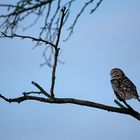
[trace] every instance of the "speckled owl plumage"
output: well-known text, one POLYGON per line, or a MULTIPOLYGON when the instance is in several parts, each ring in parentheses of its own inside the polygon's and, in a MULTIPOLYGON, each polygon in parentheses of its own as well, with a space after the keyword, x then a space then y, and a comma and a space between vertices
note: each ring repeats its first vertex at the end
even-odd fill
POLYGON ((135 86, 131 80, 127 78, 127 77, 121 69, 117 68, 113 68, 110 73, 111 77, 111 83, 115 94, 120 101, 128 100, 134 98, 138 100, 139 101, 140 101, 139 96, 137 92, 136 86, 135 86))

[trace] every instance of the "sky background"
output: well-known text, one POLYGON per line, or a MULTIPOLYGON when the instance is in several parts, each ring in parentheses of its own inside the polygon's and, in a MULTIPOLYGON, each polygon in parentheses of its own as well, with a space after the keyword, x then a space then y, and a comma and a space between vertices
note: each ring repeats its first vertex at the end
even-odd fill
MULTIPOLYGON (((92 15, 86 14, 82 15, 75 28, 74 33, 70 39, 66 42, 61 42, 61 60, 66 62, 63 64, 58 64, 57 71, 56 88, 55 86, 56 97, 70 97, 88 100, 108 105, 117 106, 114 102, 115 96, 110 84, 110 70, 115 67, 118 67, 123 69, 128 77, 136 84, 139 93, 140 89, 140 17, 140 0, 116 0, 105 0, 96 12, 92 15)), ((48 104, 31 101, 27 101, 20 104, 10 104, 0 99, 0 139, 3 140, 39 140, 85 140, 92 139, 101 140, 105 139, 114 140, 133 140, 140 140, 140 125, 138 121, 130 116, 98 110, 98 109, 67 104, 59 105, 48 104)), ((50 68, 46 66, 40 68, 40 65, 43 61, 42 55, 43 47, 32 50, 33 45, 31 41, 27 40, 13 39, 0 39, 0 93, 8 97, 16 97, 21 95, 25 91, 37 90, 31 83, 32 79, 38 83, 48 91, 49 91, 50 79, 50 68)), ((140 112, 140 104, 137 100, 133 99, 127 102, 140 112)))

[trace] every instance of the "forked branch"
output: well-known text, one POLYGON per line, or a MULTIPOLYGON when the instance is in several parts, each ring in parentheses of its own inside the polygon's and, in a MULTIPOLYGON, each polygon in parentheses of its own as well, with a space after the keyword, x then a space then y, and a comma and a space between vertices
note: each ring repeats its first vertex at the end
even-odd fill
POLYGON ((103 110, 110 112, 114 112, 124 114, 129 115, 135 118, 140 121, 140 113, 139 113, 133 109, 132 111, 130 108, 125 107, 122 105, 124 107, 115 107, 102 104, 90 101, 82 100, 71 98, 52 98, 41 86, 34 82, 31 83, 33 84, 41 91, 37 92, 33 92, 35 91, 29 92, 24 92, 24 95, 16 98, 7 98, 0 94, 0 98, 4 99, 6 102, 13 103, 19 103, 23 102, 27 100, 39 101, 39 102, 55 104, 72 104, 84 106, 95 108, 103 110), (44 97, 32 96, 29 95, 32 94, 40 94, 38 95, 42 94, 47 96, 49 98, 44 97))
MULTIPOLYGON (((56 69, 58 60, 59 52, 60 48, 58 48, 59 43, 61 34, 61 31, 64 23, 64 19, 66 15, 67 11, 65 6, 61 11, 61 16, 59 26, 57 31, 56 42, 55 44, 46 40, 45 40, 41 38, 37 38, 29 36, 19 35, 15 34, 9 35, 5 34, 7 33, 1 32, 3 36, 4 37, 9 38, 13 38, 28 39, 32 39, 30 40, 35 41, 47 44, 48 45, 53 49, 54 53, 54 59, 52 67, 52 73, 51 84, 50 91, 50 95, 45 92, 46 91, 42 91, 43 90, 39 88, 39 87, 40 86, 36 84, 38 83, 33 83, 35 82, 31 83, 38 87, 40 90, 43 93, 48 97, 52 96, 51 97, 53 98, 54 96, 54 90, 56 75, 56 69)), ((25 93, 24 94, 25 96, 25 93)))

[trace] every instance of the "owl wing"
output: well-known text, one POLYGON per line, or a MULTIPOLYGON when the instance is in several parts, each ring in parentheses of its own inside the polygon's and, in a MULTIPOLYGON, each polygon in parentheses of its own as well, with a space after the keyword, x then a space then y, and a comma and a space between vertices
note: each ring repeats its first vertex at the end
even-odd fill
POLYGON ((140 101, 139 96, 137 92, 136 86, 132 83, 133 82, 126 77, 124 77, 120 79, 115 79, 111 80, 111 83, 115 94, 117 98, 121 101, 122 101, 133 98, 139 99, 137 100, 140 101))
POLYGON ((138 95, 136 87, 131 80, 130 80, 126 77, 122 79, 120 86, 120 90, 124 93, 129 93, 135 95, 137 98, 138 96, 138 95))
POLYGON ((120 90, 127 96, 128 93, 129 95, 134 96, 132 97, 138 99, 138 101, 140 101, 138 93, 136 87, 131 80, 130 80, 126 77, 124 78, 123 78, 121 82, 122 84, 120 86, 120 90))

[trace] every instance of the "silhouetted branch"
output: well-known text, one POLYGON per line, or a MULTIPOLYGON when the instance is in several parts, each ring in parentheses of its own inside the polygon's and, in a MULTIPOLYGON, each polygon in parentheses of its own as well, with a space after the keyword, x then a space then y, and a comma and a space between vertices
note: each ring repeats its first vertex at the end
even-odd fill
POLYGON ((131 106, 127 104, 125 100, 123 101, 122 101, 130 110, 134 111, 134 110, 131 106))
MULTIPOLYGON (((77 0, 65 0, 67 1, 60 0, 56 1, 52 0, 34 1, 20 0, 14 4, 0 4, 0 7, 8 10, 6 11, 8 12, 1 13, 0 16, 3 22, 1 22, 0 27, 1 28, 3 32, 7 34, 8 32, 15 33, 18 28, 19 23, 23 23, 26 18, 31 15, 34 15, 35 20, 28 26, 25 24, 21 24, 25 27, 22 28, 25 29, 31 27, 36 24, 39 19, 39 17, 44 15, 45 16, 45 20, 43 20, 43 24, 45 24, 39 29, 41 29, 40 32, 39 37, 43 38, 45 37, 48 41, 52 41, 53 42, 57 34, 58 25, 58 21, 60 20, 61 9, 65 7, 68 9, 68 13, 65 19, 65 24, 68 19, 70 15, 70 12, 72 9, 76 4, 79 5, 79 1, 77 0)), ((93 13, 99 7, 103 0, 100 0, 97 2, 93 0, 85 0, 83 3, 81 0, 81 6, 82 4, 81 10, 74 15, 76 16, 73 16, 74 21, 70 27, 69 28, 69 36, 71 35, 74 29, 74 27, 79 18, 88 6, 89 5, 95 3, 96 5, 90 13, 93 13)))
POLYGON ((134 109, 129 104, 127 104, 127 102, 125 100, 122 100, 123 103, 125 104, 125 106, 121 104, 119 101, 118 101, 116 99, 114 101, 118 106, 120 106, 121 108, 126 108, 126 107, 129 108, 131 110, 134 111, 134 109), (125 106, 127 106, 125 107, 125 106))
POLYGON ((99 7, 103 0, 99 0, 99 3, 98 1, 95 7, 95 8, 92 9, 90 13, 91 14, 96 11, 97 8, 99 7))
POLYGON ((4 99, 5 101, 9 102, 9 99, 0 94, 0 98, 4 99))
POLYGON ((68 104, 66 103, 72 104, 84 106, 95 108, 102 109, 100 110, 105 110, 109 112, 114 112, 128 115, 132 116, 138 120, 140 121, 140 115, 137 111, 133 111, 128 108, 122 108, 114 107, 106 105, 93 102, 89 101, 76 99, 72 98, 46 98, 34 96, 23 96, 15 98, 7 98, 0 94, 0 98, 1 98, 10 103, 14 103, 15 102, 20 103, 27 100, 32 100, 41 102, 45 103, 58 104, 68 104))
POLYGON ((44 40, 41 38, 37 38, 29 36, 19 35, 16 34, 8 35, 2 32, 1 32, 3 36, 3 37, 12 38, 16 38, 27 39, 31 39, 32 41, 43 42, 43 43, 51 45, 53 47, 54 47, 56 46, 52 43, 46 40, 44 40))
POLYGON ((48 98, 52 98, 51 97, 49 94, 49 93, 46 92, 40 85, 33 81, 32 80, 32 84, 37 87, 40 91, 40 93, 41 93, 48 97, 48 98))
MULTIPOLYGON (((48 97, 52 97, 53 99, 54 95, 54 90, 56 75, 56 70, 58 59, 59 52, 60 48, 58 48, 59 43, 60 39, 61 31, 64 23, 64 19, 67 12, 66 8, 64 7, 61 11, 61 16, 59 26, 57 33, 56 43, 54 44, 48 41, 44 40, 41 38, 37 38, 29 36, 18 35, 16 34, 8 35, 2 32, 1 32, 3 36, 4 37, 11 38, 15 38, 15 37, 23 39, 30 39, 34 41, 41 42, 46 43, 44 44, 48 44, 53 47, 51 48, 54 52, 54 59, 52 67, 52 71, 51 86, 50 90, 51 96, 42 89, 37 83, 33 82, 31 83, 33 84, 38 88, 40 89, 40 92, 37 93, 41 93, 47 96, 48 97)), ((23 93, 24 95, 28 95, 34 92, 30 92, 28 93, 23 93)))
POLYGON ((80 17, 85 11, 89 5, 94 4, 92 5, 96 7, 92 10, 91 14, 92 13, 97 9, 102 2, 102 0, 95 1, 93 0, 77 1, 79 0, 65 0, 67 1, 59 0, 56 1, 52 0, 37 0, 33 1, 29 0, 20 0, 16 2, 14 3, 16 4, 0 4, 0 8, 2 8, 8 11, 4 12, 1 9, 0 17, 1 21, 0 26, 1 31, 5 34, 10 36, 17 35, 18 29, 22 27, 24 31, 25 30, 32 27, 33 31, 35 26, 33 26, 41 20, 40 28, 38 28, 39 32, 36 38, 33 39, 31 36, 31 38, 27 36, 27 37, 36 41, 36 46, 42 45, 43 43, 47 42, 47 44, 45 48, 44 47, 43 55, 42 55, 45 61, 41 66, 45 65, 46 64, 51 67, 52 66, 54 54, 53 55, 54 50, 48 45, 52 45, 56 40, 58 32, 60 20, 61 20, 61 11, 65 6, 67 9, 67 13, 63 22, 63 27, 68 20, 68 23, 66 28, 70 30, 68 30, 68 35, 66 35, 67 39, 72 35, 75 26, 80 17), (76 13, 74 17, 73 15, 69 21, 69 19, 72 9, 76 7, 76 5, 81 5, 80 10, 76 8, 76 13), (28 26, 26 22, 31 15, 33 17, 28 26))
POLYGON ((29 91, 31 92, 23 92, 23 95, 26 96, 30 95, 31 94, 41 94, 41 92, 29 91))
POLYGON ((118 100, 115 99, 114 102, 121 108, 127 108, 125 106, 121 104, 118 100))
POLYGON ((51 89, 50 92, 52 97, 54 97, 54 88, 56 76, 56 70, 58 59, 59 52, 60 48, 58 48, 59 43, 60 39, 61 31, 63 26, 64 20, 64 18, 67 12, 66 8, 65 7, 61 10, 62 14, 59 27, 57 35, 57 38, 56 43, 54 49, 55 47, 54 52, 54 63, 52 69, 52 78, 51 83, 52 81, 51 85, 51 89))
POLYGON ((16 5, 8 4, 0 4, 0 7, 4 7, 8 9, 9 11, 10 9, 11 8, 16 8, 17 6, 16 5))
MULTIPOLYGON (((67 29, 70 31, 68 36, 65 40, 65 41, 69 39, 71 36, 74 30, 74 28, 78 20, 82 14, 88 6, 89 5, 93 3, 95 1, 93 0, 89 0, 89 1, 85 3, 83 7, 82 7, 80 11, 77 15, 74 21, 70 27, 67 29)), ((99 0, 99 3, 98 1, 94 9, 91 10, 90 14, 91 14, 96 11, 97 8, 99 7, 103 0, 99 0)))

